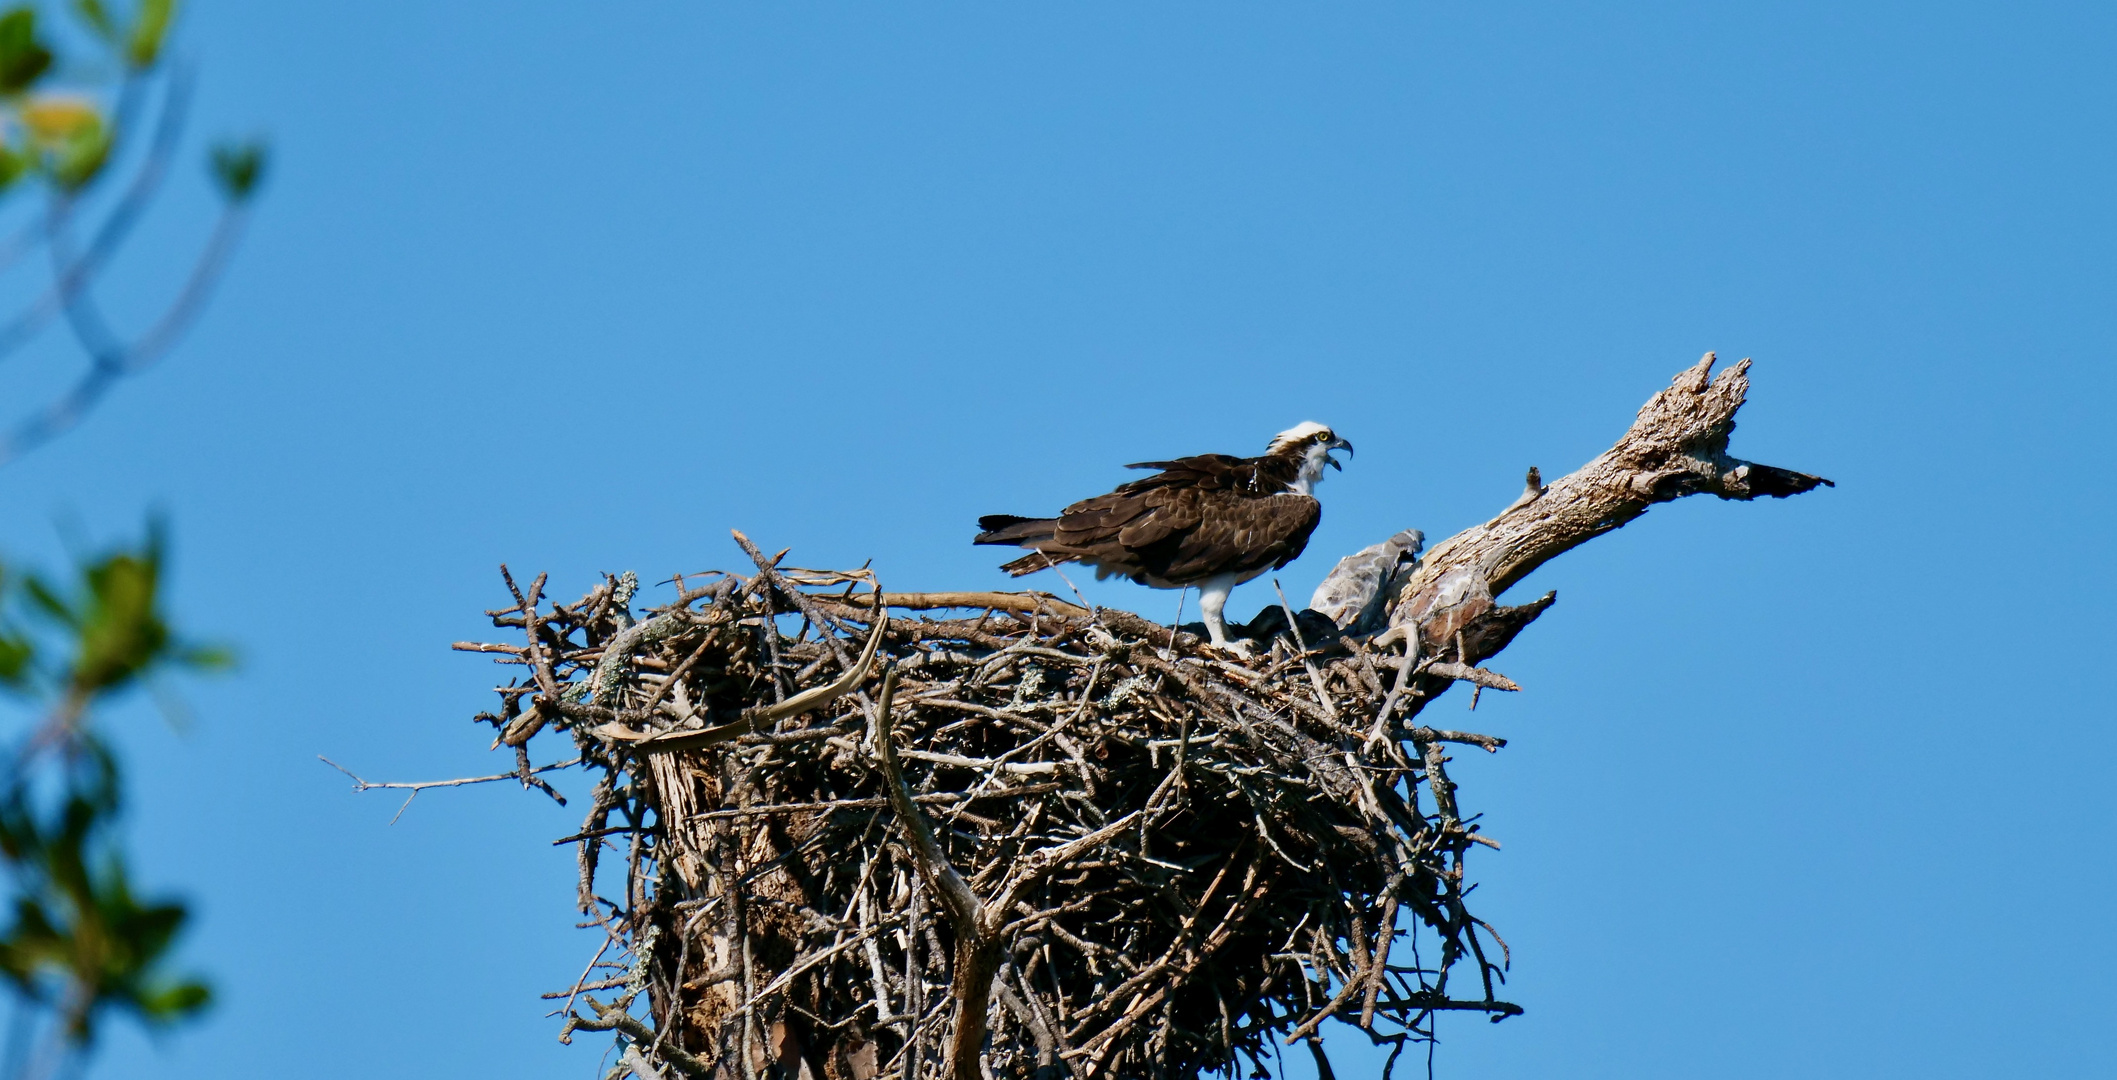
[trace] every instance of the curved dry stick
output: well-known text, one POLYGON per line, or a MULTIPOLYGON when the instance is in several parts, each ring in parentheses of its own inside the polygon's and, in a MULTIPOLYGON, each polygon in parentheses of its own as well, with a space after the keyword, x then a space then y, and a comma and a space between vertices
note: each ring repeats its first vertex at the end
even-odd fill
MULTIPOLYGON (((976 608, 1017 612, 1026 614, 1055 613, 1073 617, 1087 617, 1092 614, 1088 609, 1043 592, 963 591, 887 593, 882 596, 885 606, 918 610, 952 608, 976 608)), ((848 603, 874 598, 874 592, 854 592, 842 597, 824 597, 818 598, 848 603)))
POLYGON ((843 676, 829 684, 805 690, 777 704, 746 709, 737 721, 701 730, 660 734, 638 733, 617 724, 606 724, 593 729, 592 733, 605 738, 631 743, 641 749, 659 752, 693 749, 719 744, 756 731, 765 725, 815 709, 857 688, 868 676, 888 624, 888 617, 878 604, 869 639, 859 659, 843 676))

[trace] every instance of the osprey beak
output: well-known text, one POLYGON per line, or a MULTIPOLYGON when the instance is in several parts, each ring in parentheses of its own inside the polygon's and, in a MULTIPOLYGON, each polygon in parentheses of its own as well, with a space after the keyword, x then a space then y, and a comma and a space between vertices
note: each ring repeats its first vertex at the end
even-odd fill
MULTIPOLYGON (((1350 455, 1355 453, 1353 446, 1350 442, 1341 438, 1336 438, 1328 445, 1331 450, 1342 449, 1350 455)), ((1331 467, 1336 468, 1342 471, 1342 464, 1335 459, 1329 457, 1326 452, 1326 460, 1331 467)))

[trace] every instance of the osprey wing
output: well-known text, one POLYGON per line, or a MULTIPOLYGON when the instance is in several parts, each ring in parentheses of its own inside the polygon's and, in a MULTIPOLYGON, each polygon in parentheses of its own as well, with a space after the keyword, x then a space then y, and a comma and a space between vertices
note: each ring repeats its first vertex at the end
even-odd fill
POLYGON ((1301 554, 1320 519, 1320 503, 1312 496, 1288 493, 1259 497, 1247 497, 1217 491, 1200 493, 1200 524, 1185 534, 1161 576, 1172 581, 1193 581, 1228 573, 1246 575, 1283 567, 1301 554))
POLYGON ((1057 519, 1052 543, 1045 548, 1095 566, 1102 573, 1179 584, 1231 572, 1242 573, 1285 564, 1300 553, 1320 517, 1320 505, 1309 496, 1263 493, 1281 488, 1259 476, 1259 459, 1205 455, 1133 466, 1159 469, 1156 475, 1128 483, 1110 493, 1073 504, 1057 519))

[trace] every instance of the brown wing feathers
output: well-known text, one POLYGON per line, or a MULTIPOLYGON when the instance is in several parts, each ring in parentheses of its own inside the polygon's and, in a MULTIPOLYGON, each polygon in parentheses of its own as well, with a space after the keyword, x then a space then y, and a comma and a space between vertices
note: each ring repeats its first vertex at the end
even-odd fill
POLYGON ((1154 475, 1067 507, 1058 518, 1036 519, 994 514, 980 519, 979 544, 1006 544, 1033 548, 1037 551, 1002 566, 1017 577, 1057 563, 1080 562, 1095 566, 1099 572, 1176 585, 1230 572, 1242 573, 1280 567, 1299 555, 1320 517, 1320 507, 1314 498, 1285 491, 1294 464, 1272 457, 1245 459, 1220 454, 1130 466, 1160 470, 1154 475))

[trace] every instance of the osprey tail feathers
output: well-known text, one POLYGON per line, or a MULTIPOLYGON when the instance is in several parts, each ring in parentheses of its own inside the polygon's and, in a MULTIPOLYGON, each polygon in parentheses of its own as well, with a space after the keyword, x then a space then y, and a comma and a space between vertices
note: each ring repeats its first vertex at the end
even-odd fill
POLYGON ((1054 566, 1078 561, 1078 557, 1071 555, 1049 555, 1039 550, 1032 550, 1028 555, 1002 564, 1000 569, 1007 571, 1011 576, 1020 577, 1054 566))
POLYGON ((1028 518, 1011 515, 986 515, 977 520, 982 531, 974 540, 974 544, 989 545, 993 544, 1018 545, 1051 540, 1055 538, 1058 521, 1052 518, 1028 518))
MULTIPOLYGON (((1034 548, 1039 544, 1051 542, 1056 539, 1058 520, 1050 518, 1027 518, 1010 515, 987 515, 978 520, 983 531, 974 540, 975 544, 1008 545, 1034 548)), ((1025 576, 1053 565, 1077 561, 1077 555, 1048 555, 1039 550, 1032 550, 1030 554, 1004 564, 1000 567, 1014 577, 1025 576)))

